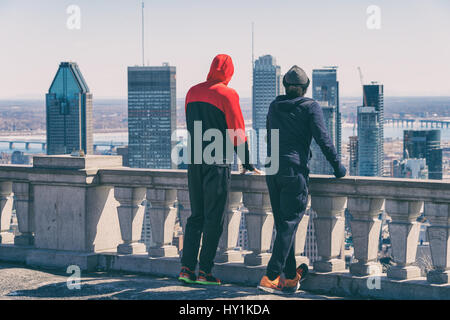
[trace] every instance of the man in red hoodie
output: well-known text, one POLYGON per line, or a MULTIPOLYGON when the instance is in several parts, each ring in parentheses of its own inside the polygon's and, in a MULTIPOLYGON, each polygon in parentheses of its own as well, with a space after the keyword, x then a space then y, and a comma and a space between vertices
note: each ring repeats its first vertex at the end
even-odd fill
POLYGON ((218 245, 223 229, 223 221, 231 175, 231 165, 236 151, 241 160, 244 170, 260 173, 250 162, 249 150, 245 130, 244 122, 237 92, 228 86, 234 72, 234 67, 231 57, 221 53, 214 58, 206 81, 191 88, 186 97, 186 118, 189 135, 188 146, 188 157, 190 162, 188 166, 188 183, 192 215, 187 220, 179 280, 188 283, 219 285, 220 281, 211 274, 218 245), (216 150, 208 157, 209 145, 214 143, 220 150, 216 150), (201 236, 203 245, 197 262, 201 236), (195 273, 198 261, 199 266, 198 278, 195 273), (227 145, 231 145, 231 155, 228 151, 227 145), (212 139, 213 132, 217 134, 222 138, 216 136, 212 139))

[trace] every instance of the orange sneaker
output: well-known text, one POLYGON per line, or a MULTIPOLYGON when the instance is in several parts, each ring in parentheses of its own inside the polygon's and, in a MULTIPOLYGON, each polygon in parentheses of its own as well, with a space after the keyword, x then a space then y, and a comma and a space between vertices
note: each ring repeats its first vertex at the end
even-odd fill
POLYGON ((257 288, 260 290, 271 293, 274 293, 281 292, 280 281, 280 276, 279 276, 275 279, 273 281, 268 278, 266 274, 261 280, 260 283, 257 288))
POLYGON ((295 278, 293 279, 291 279, 281 278, 279 286, 280 287, 282 292, 287 293, 295 293, 299 288, 299 283, 301 278, 299 274, 297 273, 295 278))
POLYGON ((299 282, 301 283, 302 282, 305 280, 308 273, 309 272, 308 267, 306 264, 301 264, 296 270, 297 274, 300 278, 299 282))

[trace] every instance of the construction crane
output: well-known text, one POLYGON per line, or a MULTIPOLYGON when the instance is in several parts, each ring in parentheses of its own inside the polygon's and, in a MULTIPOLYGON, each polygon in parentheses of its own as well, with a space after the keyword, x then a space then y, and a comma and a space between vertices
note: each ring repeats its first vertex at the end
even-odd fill
POLYGON ((360 67, 358 67, 359 74, 360 76, 360 80, 363 91, 363 96, 364 106, 367 106, 367 100, 364 88, 364 82, 363 75, 362 71, 360 67))

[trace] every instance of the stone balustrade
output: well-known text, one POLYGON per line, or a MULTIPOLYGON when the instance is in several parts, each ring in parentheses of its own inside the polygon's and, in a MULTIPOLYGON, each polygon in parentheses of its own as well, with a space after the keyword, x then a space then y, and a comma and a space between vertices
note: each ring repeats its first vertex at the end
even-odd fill
MULTIPOLYGON (((172 275, 179 269, 179 254, 172 242, 177 215, 178 202, 180 223, 184 229, 190 210, 186 171, 177 170, 157 170, 121 168, 121 158, 113 156, 89 156, 85 158, 59 157, 34 157, 34 166, 0 166, 0 260, 17 261, 37 266, 53 266, 64 267, 78 263, 83 269, 104 268, 172 275), (149 215, 153 242, 147 248, 140 240, 144 218, 144 199, 150 203, 149 215), (14 237, 9 231, 12 210, 16 212, 20 234, 14 237)), ((378 276, 385 287, 392 291, 392 297, 398 297, 398 290, 411 295, 403 286, 409 283, 416 285, 419 280, 421 290, 439 298, 450 298, 450 183, 434 181, 353 177, 340 179, 312 175, 310 181, 310 205, 317 215, 311 222, 306 214, 299 225, 295 242, 295 252, 299 263, 309 261, 303 255, 308 223, 314 223, 319 259, 310 266, 313 271, 307 288, 336 292, 336 286, 353 286, 378 276), (432 267, 425 278, 421 278, 420 269, 415 265, 420 224, 416 219, 424 212, 429 222, 428 235, 432 259, 432 267), (390 218, 389 229, 394 263, 384 275, 378 256, 381 222, 378 217, 383 208, 390 218), (354 260, 348 270, 341 254, 344 238, 346 208, 352 217, 350 221, 354 248, 354 260), (336 277, 345 277, 334 283, 336 277)), ((233 173, 228 203, 224 219, 224 231, 220 241, 216 261, 216 270, 224 280, 255 284, 264 271, 269 259, 274 225, 269 198, 264 176, 246 176, 233 173), (242 213, 239 209, 242 204, 249 211, 245 213, 249 252, 234 251, 239 234, 239 227, 242 213)), ((368 291, 360 290, 357 294, 365 295, 368 291)), ((419 294, 410 297, 424 297, 419 294)))

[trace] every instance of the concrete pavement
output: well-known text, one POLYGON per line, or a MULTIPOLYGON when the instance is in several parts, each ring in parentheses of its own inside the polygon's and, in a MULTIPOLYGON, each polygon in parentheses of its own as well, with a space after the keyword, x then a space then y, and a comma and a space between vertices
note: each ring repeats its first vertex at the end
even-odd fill
POLYGON ((182 286, 176 279, 170 278, 155 277, 132 274, 98 272, 81 274, 81 289, 68 290, 67 281, 70 274, 66 274, 60 271, 24 268, 25 266, 0 263, 0 300, 35 299, 92 300, 113 299, 136 300, 207 300, 211 299, 250 300, 276 300, 280 299, 313 300, 343 299, 332 297, 312 294, 302 291, 293 295, 283 296, 260 293, 256 288, 239 286, 226 284, 220 287, 202 286, 182 286))

